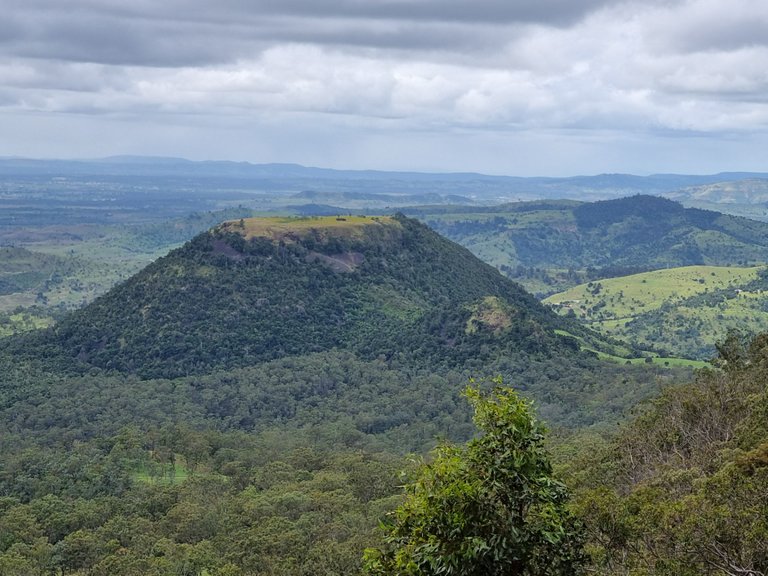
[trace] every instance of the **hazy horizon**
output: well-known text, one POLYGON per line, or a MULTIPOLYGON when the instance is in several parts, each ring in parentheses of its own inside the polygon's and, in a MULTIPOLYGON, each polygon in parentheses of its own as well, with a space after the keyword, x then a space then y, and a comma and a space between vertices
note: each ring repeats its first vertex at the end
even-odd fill
POLYGON ((692 173, 674 172, 658 172, 638 173, 620 172, 578 173, 558 175, 534 174, 523 176, 516 174, 457 170, 453 171, 427 170, 389 170, 362 167, 356 168, 334 167, 302 164, 295 162, 253 162, 245 160, 213 159, 194 159, 177 156, 130 154, 117 154, 101 157, 41 157, 0 155, 0 161, 62 162, 87 163, 107 163, 112 161, 129 165, 131 161, 141 161, 145 160, 158 163, 169 162, 193 163, 245 164, 255 167, 264 166, 293 166, 311 170, 350 172, 393 173, 432 175, 460 175, 464 174, 503 178, 544 179, 561 179, 588 178, 604 176, 627 176, 644 178, 659 176, 717 176, 721 174, 753 174, 761 177, 768 176, 768 171, 754 170, 746 170, 692 173))

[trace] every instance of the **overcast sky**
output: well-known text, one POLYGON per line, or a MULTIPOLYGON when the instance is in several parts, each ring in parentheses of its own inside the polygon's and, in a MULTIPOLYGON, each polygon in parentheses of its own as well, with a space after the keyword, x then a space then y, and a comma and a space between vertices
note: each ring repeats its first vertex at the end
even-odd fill
POLYGON ((294 162, 322 167, 484 172, 515 175, 566 175, 611 172, 652 173, 656 172, 711 173, 727 170, 768 171, 768 0, 0 0, 0 156, 75 158, 139 154, 269 162, 294 162))

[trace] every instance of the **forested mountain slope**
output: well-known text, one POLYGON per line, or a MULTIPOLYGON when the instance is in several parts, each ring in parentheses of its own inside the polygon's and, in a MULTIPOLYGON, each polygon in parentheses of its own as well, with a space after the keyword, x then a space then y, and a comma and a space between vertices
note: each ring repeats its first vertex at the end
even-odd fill
POLYGON ((651 393, 672 374, 599 361, 595 349, 618 357, 634 353, 621 345, 601 338, 572 319, 559 316, 472 254, 409 218, 332 217, 295 219, 244 219, 222 224, 161 259, 82 310, 73 313, 51 329, 0 340, 6 406, 18 415, 38 392, 46 398, 52 389, 67 390, 65 396, 31 402, 50 406, 48 421, 70 426, 75 413, 128 424, 113 406, 134 406, 126 414, 142 413, 136 397, 165 407, 162 413, 150 412, 152 422, 192 421, 205 426, 252 429, 282 422, 298 425, 347 419, 347 425, 360 432, 410 438, 400 445, 421 446, 443 432, 462 440, 463 428, 447 424, 441 433, 439 419, 466 421, 466 414, 455 412, 456 395, 467 379, 498 376, 538 400, 540 415, 555 425, 576 426, 616 420, 630 405, 651 393), (441 407, 424 422, 422 407, 430 404, 441 407))

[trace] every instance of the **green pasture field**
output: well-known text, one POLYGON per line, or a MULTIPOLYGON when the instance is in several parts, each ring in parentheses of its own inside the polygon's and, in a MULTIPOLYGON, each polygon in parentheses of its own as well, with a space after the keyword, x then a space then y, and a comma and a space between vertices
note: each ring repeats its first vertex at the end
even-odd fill
POLYGON ((543 302, 556 306, 561 313, 567 313, 571 310, 579 317, 597 324, 601 322, 615 322, 633 318, 643 313, 659 308, 667 302, 686 298, 704 292, 732 287, 737 290, 739 286, 757 278, 759 267, 686 266, 649 272, 616 278, 606 279, 583 284, 546 298, 543 302))
POLYGON ((220 226, 227 231, 240 233, 248 239, 256 237, 264 237, 274 239, 281 239, 292 234, 301 236, 312 233, 321 233, 333 237, 356 237, 364 227, 380 224, 385 224, 391 226, 398 226, 397 221, 390 217, 373 217, 354 215, 333 216, 289 217, 249 218, 227 221, 220 226))
POLYGON ((544 299, 561 314, 574 315, 596 330, 606 335, 622 339, 641 349, 657 350, 661 356, 669 355, 708 360, 716 355, 715 343, 724 339, 730 329, 737 329, 747 333, 758 333, 768 329, 768 294, 757 280, 762 267, 731 267, 689 266, 591 282, 544 299))

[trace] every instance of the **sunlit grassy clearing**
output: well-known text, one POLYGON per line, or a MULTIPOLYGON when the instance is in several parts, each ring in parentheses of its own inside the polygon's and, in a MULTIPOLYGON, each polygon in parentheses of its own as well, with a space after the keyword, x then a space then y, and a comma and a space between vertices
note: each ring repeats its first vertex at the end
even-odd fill
POLYGON ((543 301, 550 304, 567 304, 567 308, 573 309, 577 315, 588 316, 588 309, 600 304, 600 310, 604 316, 614 319, 626 318, 661 307, 667 301, 691 296, 705 292, 744 284, 756 278, 759 267, 747 267, 689 266, 655 271, 617 278, 611 278, 580 285, 549 297, 543 301))
POLYGON ((137 482, 142 482, 150 484, 174 484, 184 482, 189 476, 189 471, 185 465, 184 458, 180 455, 176 455, 175 465, 171 467, 170 463, 149 462, 144 463, 133 472, 132 479, 137 482))
POLYGON ((221 226, 225 230, 242 234, 248 239, 256 237, 265 237, 275 239, 279 239, 291 234, 305 235, 313 231, 320 231, 325 234, 336 237, 353 237, 366 226, 383 225, 400 225, 392 217, 373 217, 363 216, 343 215, 341 216, 256 218, 249 218, 224 222, 221 226))

